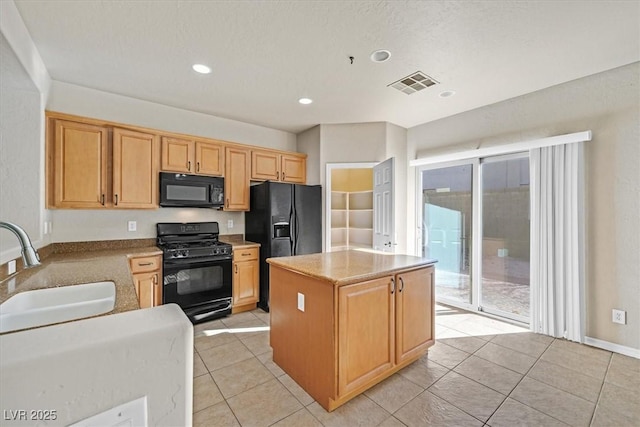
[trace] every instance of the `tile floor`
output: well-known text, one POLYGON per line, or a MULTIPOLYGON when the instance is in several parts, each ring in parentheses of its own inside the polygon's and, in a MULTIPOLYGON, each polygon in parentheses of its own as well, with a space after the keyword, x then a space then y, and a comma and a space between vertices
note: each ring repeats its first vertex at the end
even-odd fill
POLYGON ((437 305, 437 343, 426 356, 329 414, 273 362, 268 330, 269 315, 259 310, 234 315, 195 327, 193 426, 387 426, 562 426, 640 426, 640 360, 579 344, 531 333, 519 327, 475 314, 437 305))

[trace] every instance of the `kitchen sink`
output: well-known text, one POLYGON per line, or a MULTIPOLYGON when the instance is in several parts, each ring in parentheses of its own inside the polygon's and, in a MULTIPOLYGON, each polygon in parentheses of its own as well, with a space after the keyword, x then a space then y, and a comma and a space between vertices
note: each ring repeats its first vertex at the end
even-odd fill
POLYGON ((110 312, 114 309, 115 301, 115 284, 111 281, 103 281, 76 285, 73 285, 22 292, 10 298, 0 305, 0 333, 41 326, 89 317, 110 312))

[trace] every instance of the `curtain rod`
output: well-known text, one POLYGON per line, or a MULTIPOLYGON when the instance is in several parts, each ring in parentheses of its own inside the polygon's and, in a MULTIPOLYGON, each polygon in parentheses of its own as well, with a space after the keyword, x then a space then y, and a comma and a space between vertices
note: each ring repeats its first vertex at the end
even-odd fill
POLYGON ((443 154, 418 158, 409 162, 409 166, 419 166, 446 162, 474 158, 478 158, 527 151, 534 148, 539 148, 578 142, 584 142, 592 140, 592 132, 590 130, 580 132, 562 135, 527 141, 511 143, 488 147, 443 154))

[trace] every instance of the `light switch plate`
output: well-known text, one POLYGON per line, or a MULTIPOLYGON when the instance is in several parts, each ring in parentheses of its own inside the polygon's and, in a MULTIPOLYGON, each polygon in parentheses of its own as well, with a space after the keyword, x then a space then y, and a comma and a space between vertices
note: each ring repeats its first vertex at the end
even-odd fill
POLYGON ((298 299, 297 306, 298 310, 302 311, 303 313, 305 310, 305 295, 300 293, 298 293, 298 299))
POLYGON ((234 223, 233 220, 229 219, 227 224, 227 228, 230 229, 232 229, 234 227, 234 223))

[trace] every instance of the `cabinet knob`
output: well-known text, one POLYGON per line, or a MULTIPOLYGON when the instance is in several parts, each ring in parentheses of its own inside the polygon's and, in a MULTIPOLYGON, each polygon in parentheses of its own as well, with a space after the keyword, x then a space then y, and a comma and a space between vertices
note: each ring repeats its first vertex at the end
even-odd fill
POLYGON ((189 172, 191 169, 191 163, 189 160, 187 165, 188 167, 189 172))
POLYGON ((105 203, 105 196, 103 193, 101 196, 101 205, 103 205, 104 207, 105 203))
POLYGON ((235 266, 235 273, 238 273, 238 268, 236 263, 235 266))
POLYGON ((391 290, 391 294, 394 294, 395 290, 395 281, 392 277, 391 280, 391 286, 392 284, 391 290))
POLYGON ((200 170, 200 162, 196 162, 196 172, 199 172, 200 170))
POLYGON ((277 171, 276 175, 277 173, 277 180, 281 179, 279 177, 279 171, 277 171))
POLYGON ((119 205, 118 204, 118 194, 115 194, 115 206, 119 205))
POLYGON ((402 277, 399 277, 400 284, 400 288, 398 292, 402 292, 404 287, 404 282, 402 277))

